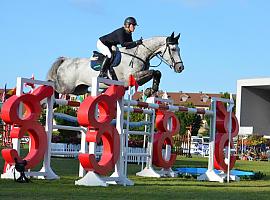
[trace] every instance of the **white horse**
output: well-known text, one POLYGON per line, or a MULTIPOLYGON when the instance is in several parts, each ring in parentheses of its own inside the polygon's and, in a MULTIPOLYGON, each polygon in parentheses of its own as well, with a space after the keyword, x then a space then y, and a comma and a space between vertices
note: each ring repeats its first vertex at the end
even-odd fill
MULTIPOLYGON (((132 74, 136 80, 139 86, 140 86, 153 79, 153 83, 152 87, 145 90, 145 95, 149 97, 158 91, 161 75, 161 71, 150 69, 150 60, 156 56, 173 69, 176 73, 180 73, 184 68, 180 53, 180 49, 178 46, 179 35, 175 37, 173 32, 170 37, 154 37, 150 39, 143 40, 143 43, 134 48, 128 49, 124 47, 118 49, 121 53, 121 60, 119 64, 111 69, 110 72, 114 72, 118 80, 124 82, 128 87, 129 77, 132 74)), ((55 82, 55 91, 62 94, 73 94, 78 95, 87 93, 89 87, 91 87, 91 83, 92 77, 97 77, 100 73, 89 66, 90 58, 68 58, 60 57, 51 67, 47 75, 47 80, 55 82)))

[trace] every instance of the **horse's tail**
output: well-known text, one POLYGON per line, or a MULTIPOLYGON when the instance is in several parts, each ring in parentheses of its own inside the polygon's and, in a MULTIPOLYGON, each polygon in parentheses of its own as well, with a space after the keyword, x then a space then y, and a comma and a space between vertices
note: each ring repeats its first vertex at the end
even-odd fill
POLYGON ((63 57, 59 57, 52 65, 52 66, 48 72, 47 75, 46 79, 49 81, 53 81, 55 83, 55 87, 56 91, 58 91, 59 85, 57 73, 58 69, 60 66, 67 58, 63 57))

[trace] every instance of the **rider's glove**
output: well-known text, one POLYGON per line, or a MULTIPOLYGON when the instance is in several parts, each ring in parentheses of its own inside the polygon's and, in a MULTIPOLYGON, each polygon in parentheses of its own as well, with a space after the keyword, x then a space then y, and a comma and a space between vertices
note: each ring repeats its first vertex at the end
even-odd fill
POLYGON ((136 41, 136 45, 139 45, 143 43, 142 40, 142 38, 136 41))

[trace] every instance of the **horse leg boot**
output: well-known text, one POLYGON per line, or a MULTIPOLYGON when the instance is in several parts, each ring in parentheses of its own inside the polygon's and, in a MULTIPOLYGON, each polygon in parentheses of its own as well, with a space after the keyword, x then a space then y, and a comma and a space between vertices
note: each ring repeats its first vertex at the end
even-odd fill
POLYGON ((144 93, 147 97, 150 97, 151 96, 159 90, 159 86, 161 77, 161 72, 157 70, 156 69, 153 73, 153 81, 152 88, 147 88, 144 93))
POLYGON ((98 77, 106 78, 109 79, 109 78, 107 73, 110 66, 110 57, 109 59, 106 55, 102 63, 99 76, 98 77))
POLYGON ((154 75, 152 87, 153 91, 156 92, 159 90, 159 86, 161 77, 161 72, 157 70, 154 72, 154 75))

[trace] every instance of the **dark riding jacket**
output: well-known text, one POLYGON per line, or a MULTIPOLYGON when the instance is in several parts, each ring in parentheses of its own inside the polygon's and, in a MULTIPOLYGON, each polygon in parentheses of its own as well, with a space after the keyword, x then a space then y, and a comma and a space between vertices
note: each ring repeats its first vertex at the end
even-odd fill
POLYGON ((105 45, 106 45, 110 50, 112 46, 117 46, 119 43, 122 47, 131 48, 136 47, 137 45, 137 43, 132 40, 132 33, 127 32, 124 27, 121 27, 110 33, 99 38, 101 42, 105 45))

